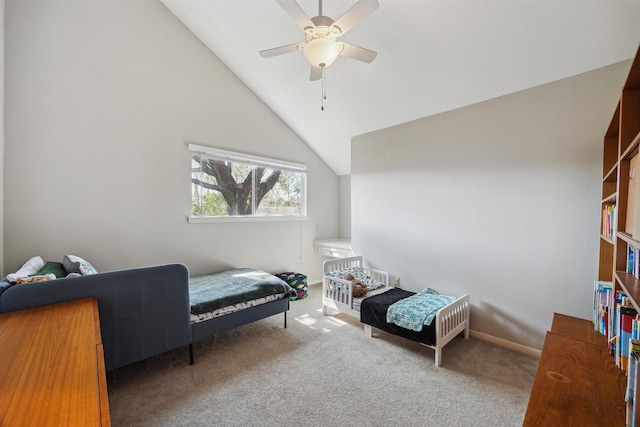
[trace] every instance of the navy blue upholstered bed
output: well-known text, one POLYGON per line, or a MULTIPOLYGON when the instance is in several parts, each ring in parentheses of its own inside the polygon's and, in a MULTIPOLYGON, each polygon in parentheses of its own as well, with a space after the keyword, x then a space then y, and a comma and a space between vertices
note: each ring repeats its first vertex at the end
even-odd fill
POLYGON ((181 263, 114 271, 17 285, 13 285, 6 279, 0 282, 0 313, 94 296, 98 301, 101 332, 107 371, 186 345, 190 345, 190 359, 193 364, 193 343, 231 329, 280 313, 284 313, 284 326, 291 296, 295 296, 295 290, 282 280, 262 271, 247 269, 237 269, 199 277, 190 277, 187 267, 181 263))

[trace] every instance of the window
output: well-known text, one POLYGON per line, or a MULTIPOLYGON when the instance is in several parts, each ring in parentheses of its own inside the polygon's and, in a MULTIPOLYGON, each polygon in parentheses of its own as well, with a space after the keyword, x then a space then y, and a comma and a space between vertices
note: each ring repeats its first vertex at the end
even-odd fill
POLYGON ((191 156, 192 208, 190 219, 232 217, 302 217, 306 215, 306 165, 254 156, 190 144, 191 156))

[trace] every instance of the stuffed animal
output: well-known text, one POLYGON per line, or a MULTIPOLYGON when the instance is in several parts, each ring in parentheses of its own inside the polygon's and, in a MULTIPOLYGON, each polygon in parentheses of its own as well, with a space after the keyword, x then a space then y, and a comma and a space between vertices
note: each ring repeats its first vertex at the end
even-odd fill
POLYGON ((24 277, 18 278, 16 284, 30 283, 34 282, 38 282, 52 280, 56 279, 56 277, 53 273, 49 273, 49 274, 24 277))
POLYGON ((356 298, 362 297, 367 294, 368 290, 366 286, 359 280, 361 279, 355 278, 350 272, 344 276, 345 280, 351 281, 352 295, 356 298))

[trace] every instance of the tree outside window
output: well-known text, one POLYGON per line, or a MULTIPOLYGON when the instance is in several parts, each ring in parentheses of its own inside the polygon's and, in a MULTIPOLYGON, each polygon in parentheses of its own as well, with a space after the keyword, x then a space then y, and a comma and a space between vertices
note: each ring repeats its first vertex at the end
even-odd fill
POLYGON ((239 160, 231 160, 216 155, 218 150, 213 153, 198 151, 192 151, 192 217, 216 217, 249 216, 267 217, 276 216, 304 216, 304 193, 306 173, 279 166, 274 160, 273 165, 261 158, 259 163, 248 157, 244 162, 240 153, 234 153, 239 160))

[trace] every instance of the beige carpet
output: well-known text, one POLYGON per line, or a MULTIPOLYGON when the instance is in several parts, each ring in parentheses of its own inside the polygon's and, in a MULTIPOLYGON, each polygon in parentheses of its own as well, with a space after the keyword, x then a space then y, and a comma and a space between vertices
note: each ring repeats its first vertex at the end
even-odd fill
POLYGON ((521 426, 538 362, 537 358, 508 350, 480 340, 457 338, 443 349, 443 367, 435 368, 433 349, 375 330, 373 339, 365 338, 360 321, 342 314, 321 316, 320 285, 312 285, 307 299, 291 302, 287 329, 283 329, 283 315, 279 315, 224 333, 195 345, 195 365, 188 365, 188 348, 183 348, 107 373, 112 426, 461 426, 521 426))

